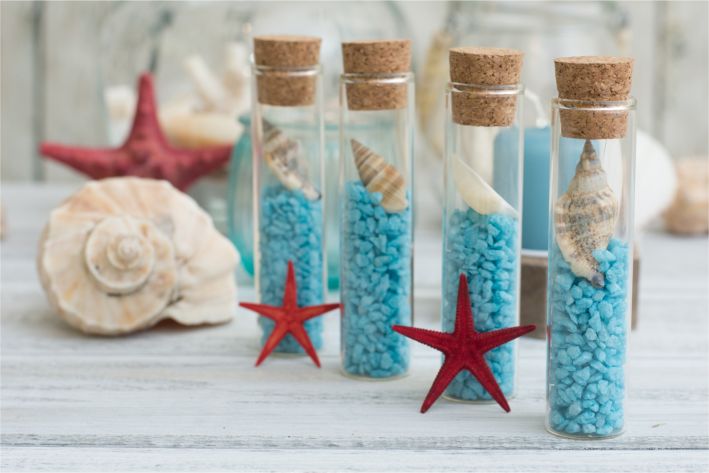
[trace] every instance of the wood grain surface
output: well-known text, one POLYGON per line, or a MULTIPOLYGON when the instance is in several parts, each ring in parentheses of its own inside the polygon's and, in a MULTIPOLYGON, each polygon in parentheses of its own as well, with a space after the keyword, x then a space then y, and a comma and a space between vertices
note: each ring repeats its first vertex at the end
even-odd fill
MULTIPOLYGON (((2 471, 158 471, 471 471, 639 471, 707 471, 709 467, 708 255, 706 239, 678 239, 659 234, 646 235, 641 242, 642 265, 639 324, 631 339, 628 379, 627 432, 618 438, 604 441, 572 441, 559 439, 544 431, 545 391, 545 342, 532 339, 521 339, 517 396, 511 402, 512 413, 506 414, 496 405, 469 405, 441 400, 424 416, 417 412, 440 363, 437 352, 415 344, 410 377, 391 382, 366 382, 349 380, 339 373, 339 326, 336 314, 326 316, 326 347, 322 353, 323 368, 318 370, 304 357, 271 357, 259 368, 252 367, 258 351, 258 329, 255 316, 244 311, 230 324, 189 330, 170 323, 133 336, 116 338, 87 337, 73 330, 51 313, 37 279, 34 261, 38 236, 50 209, 69 194, 70 188, 11 185, 1 189, 8 220, 8 235, 1 245, 2 471)), ((417 325, 434 328, 439 324, 435 298, 417 298, 417 325)), ((424 234, 417 258, 425 273, 438 272, 435 241, 424 234)), ((241 287, 242 300, 253 300, 253 289, 241 287)), ((435 288, 426 287, 423 294, 436 294, 435 288)))

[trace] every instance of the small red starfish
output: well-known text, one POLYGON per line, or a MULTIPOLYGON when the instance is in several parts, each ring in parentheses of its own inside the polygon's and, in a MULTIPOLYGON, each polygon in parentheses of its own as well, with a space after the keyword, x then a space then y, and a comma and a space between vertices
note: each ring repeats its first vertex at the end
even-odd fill
POLYGON ((117 176, 134 176, 167 180, 179 189, 184 191, 200 177, 222 167, 229 159, 232 146, 223 146, 198 149, 179 149, 171 146, 163 134, 158 120, 152 76, 146 72, 139 78, 139 95, 131 131, 126 141, 118 148, 91 148, 67 146, 55 143, 45 142, 40 145, 40 153, 51 159, 65 164, 94 179, 99 179, 117 176))
POLYGON ((472 310, 469 298, 468 285, 465 275, 461 273, 459 282, 455 326, 454 333, 448 333, 397 325, 392 327, 394 331, 440 351, 444 354, 445 359, 421 407, 421 413, 425 413, 440 396, 458 373, 465 369, 469 371, 506 412, 510 411, 507 401, 484 358, 486 352, 534 330, 536 326, 532 325, 513 327, 482 333, 477 332, 474 327, 472 310))
POLYGON ((285 336, 290 333, 299 343, 314 362, 316 366, 320 367, 319 359, 310 339, 303 325, 305 321, 340 307, 340 303, 326 304, 298 308, 297 303, 297 289, 293 262, 289 262, 282 306, 272 306, 263 304, 247 303, 240 303, 241 307, 254 311, 274 321, 276 324, 265 344, 255 364, 258 367, 278 345, 285 336))

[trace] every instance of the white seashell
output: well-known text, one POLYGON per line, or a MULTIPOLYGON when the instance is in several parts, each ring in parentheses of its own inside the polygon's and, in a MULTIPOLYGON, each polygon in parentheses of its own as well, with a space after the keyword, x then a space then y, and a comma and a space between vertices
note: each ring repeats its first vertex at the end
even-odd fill
POLYGON ((243 128, 238 121, 223 113, 211 112, 179 113, 166 113, 160 113, 161 124, 170 142, 178 147, 195 149, 199 148, 217 146, 231 146, 235 144, 241 135, 243 128))
POLYGON ((227 94, 222 83, 213 73, 200 55, 194 55, 187 58, 184 62, 185 68, 199 96, 203 102, 206 111, 224 110, 227 94))
POLYGON ((51 213, 39 245, 38 269, 41 282, 53 308, 69 324, 87 333, 106 335, 124 334, 147 328, 168 317, 184 325, 226 322, 235 313, 237 292, 233 273, 240 257, 229 241, 216 231, 210 218, 193 200, 164 181, 132 178, 114 178, 90 182, 51 213))
POLYGON ((598 249, 606 249, 614 231, 618 214, 618 203, 613 191, 608 184, 607 178, 590 140, 586 140, 576 171, 565 194, 560 197, 555 206, 554 219, 557 243, 564 258, 569 264, 573 273, 588 280, 597 287, 604 286, 604 275, 597 270, 598 264, 592 253, 598 249))
POLYGON ((518 212, 489 185, 479 174, 459 157, 455 156, 452 159, 452 170, 454 183, 458 192, 468 206, 481 215, 500 214, 517 217, 518 212))
POLYGON ((395 167, 385 162, 383 158, 356 140, 352 139, 351 144, 354 159, 360 178, 362 182, 369 192, 378 192, 382 194, 381 206, 389 212, 399 212, 405 209, 408 205, 406 195, 405 182, 403 176, 399 173, 395 167))
POLYGON ((264 158, 269 168, 284 186, 289 189, 302 191, 308 200, 320 200, 321 194, 310 182, 308 176, 307 162, 301 156, 301 150, 298 142, 289 138, 283 131, 267 121, 263 120, 264 147, 263 152, 264 158))

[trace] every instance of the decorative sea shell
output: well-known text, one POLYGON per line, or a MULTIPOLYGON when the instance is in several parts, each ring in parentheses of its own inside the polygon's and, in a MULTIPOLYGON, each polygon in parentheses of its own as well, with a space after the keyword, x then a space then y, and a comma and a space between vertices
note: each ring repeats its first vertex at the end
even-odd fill
POLYGON ((381 206, 389 212, 399 212, 405 209, 408 205, 406 194, 405 183, 403 176, 399 173, 395 167, 385 162, 383 158, 356 140, 352 139, 351 145, 355 163, 361 180, 369 192, 378 192, 382 194, 381 206))
POLYGON ((454 156, 452 160, 452 167, 453 179, 457 190, 467 205, 481 215, 496 214, 500 214, 517 217, 517 211, 490 186, 479 174, 459 157, 454 156))
POLYGON ((147 328, 166 318, 188 325, 226 322, 234 315, 237 294, 234 272, 239 256, 229 241, 215 229, 210 218, 193 200, 164 181, 138 178, 113 178, 89 183, 52 212, 39 244, 38 268, 42 284, 53 308, 69 324, 87 333, 110 335, 124 334, 147 328))
POLYGON ((605 283, 603 274, 597 271, 598 264, 592 254, 595 249, 606 249, 613 234, 618 214, 618 205, 616 197, 607 182, 607 178, 590 140, 586 140, 576 171, 565 194, 560 197, 556 203, 554 217, 557 243, 564 258, 569 264, 574 274, 587 279, 595 286, 602 287, 605 283))
POLYGON ((289 138, 283 131, 267 121, 263 119, 264 147, 264 158, 269 168, 286 188, 293 190, 301 190, 308 200, 320 200, 321 194, 310 182, 308 177, 307 162, 302 159, 300 147, 298 142, 289 138))

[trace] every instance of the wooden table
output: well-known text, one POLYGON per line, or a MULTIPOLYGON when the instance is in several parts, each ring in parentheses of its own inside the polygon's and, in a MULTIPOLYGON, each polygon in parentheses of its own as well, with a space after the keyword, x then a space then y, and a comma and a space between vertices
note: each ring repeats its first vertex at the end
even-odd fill
MULTIPOLYGON (((671 471, 708 471, 709 462, 707 242, 703 239, 678 239, 656 233, 643 237, 639 329, 632 335, 628 377, 627 432, 619 438, 603 441, 568 441, 551 436, 544 430, 545 392, 545 345, 541 340, 525 339, 520 343, 519 391, 507 415, 496 405, 468 405, 441 400, 424 416, 417 411, 440 363, 437 352, 415 344, 410 377, 394 382, 361 382, 344 378, 339 371, 337 315, 326 316, 326 347, 322 353, 323 369, 316 369, 307 358, 271 358, 260 368, 252 367, 258 351, 256 316, 243 311, 231 324, 190 330, 167 323, 147 332, 120 338, 96 338, 77 333, 52 314, 41 290, 35 271, 36 242, 49 210, 70 193, 67 187, 3 186, 2 198, 7 212, 8 235, 2 244, 2 470, 108 470, 389 471, 671 471)), ((422 237, 418 246, 418 275, 437 273, 436 242, 422 237)), ((435 299, 417 298, 417 326, 438 326, 435 299)), ((254 290, 241 287, 241 298, 252 301, 254 290)))

